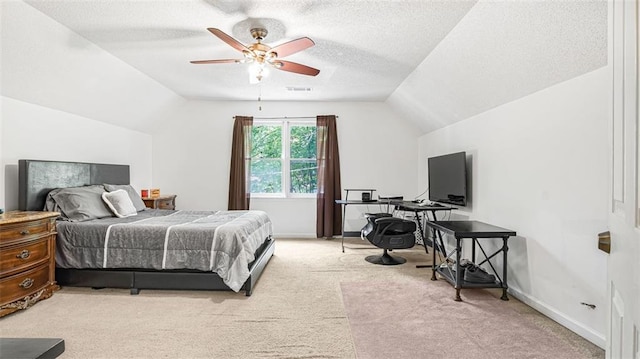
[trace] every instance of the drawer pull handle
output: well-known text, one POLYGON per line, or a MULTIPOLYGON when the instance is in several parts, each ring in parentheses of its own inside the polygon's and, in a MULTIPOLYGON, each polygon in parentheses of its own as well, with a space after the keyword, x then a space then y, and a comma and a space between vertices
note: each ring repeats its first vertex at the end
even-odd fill
POLYGON ((19 286, 25 289, 27 289, 31 287, 34 283, 34 280, 30 278, 25 278, 19 285, 19 286))
POLYGON ((19 233, 22 235, 28 235, 30 234, 29 230, 23 230, 19 233))
POLYGON ((25 249, 20 254, 16 255, 16 258, 25 259, 29 258, 30 256, 30 251, 25 249))

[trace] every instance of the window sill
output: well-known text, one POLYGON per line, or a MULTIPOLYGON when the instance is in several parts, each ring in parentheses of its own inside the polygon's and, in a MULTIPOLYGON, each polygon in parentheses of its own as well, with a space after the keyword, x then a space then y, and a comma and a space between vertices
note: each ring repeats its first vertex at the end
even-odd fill
POLYGON ((313 196, 299 196, 291 197, 293 196, 288 197, 282 196, 251 196, 251 199, 266 200, 303 200, 305 199, 310 200, 308 199, 314 200, 317 198, 314 194, 313 196))

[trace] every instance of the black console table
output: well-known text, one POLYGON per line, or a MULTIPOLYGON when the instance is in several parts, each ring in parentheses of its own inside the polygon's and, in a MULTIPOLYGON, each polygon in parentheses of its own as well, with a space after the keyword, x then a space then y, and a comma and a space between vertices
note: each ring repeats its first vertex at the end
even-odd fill
POLYGON ((431 280, 437 280, 436 276, 436 272, 455 287, 456 291, 455 301, 461 301, 460 292, 461 288, 502 288, 501 300, 509 300, 507 294, 507 259, 508 247, 507 242, 509 237, 517 235, 515 231, 499 227, 475 220, 469 221, 428 221, 427 225, 438 231, 452 235, 456 238, 456 247, 454 251, 447 256, 444 262, 440 265, 436 267, 436 257, 434 249, 433 258, 434 265, 433 267, 431 280), (463 239, 472 239, 472 251, 471 258, 474 263, 476 262, 476 246, 482 253, 485 259, 475 264, 480 265, 488 263, 496 278, 495 283, 479 283, 467 282, 462 278, 460 265, 463 239), (502 238, 502 247, 497 250, 493 253, 488 255, 480 243, 479 239, 487 239, 490 238, 502 238), (503 264, 502 277, 498 274, 490 259, 499 254, 501 252, 503 256, 503 264), (448 259, 455 253, 455 271, 448 266, 448 259))

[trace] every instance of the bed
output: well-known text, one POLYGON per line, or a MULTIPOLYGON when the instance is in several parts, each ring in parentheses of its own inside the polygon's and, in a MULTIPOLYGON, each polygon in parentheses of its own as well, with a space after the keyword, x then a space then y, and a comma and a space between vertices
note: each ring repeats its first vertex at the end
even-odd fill
MULTIPOLYGON (((56 279, 59 285, 101 288, 129 288, 132 294, 138 294, 141 289, 231 290, 244 291, 249 297, 274 252, 275 244, 270 220, 267 214, 261 211, 197 211, 150 209, 136 211, 120 218, 112 214, 76 220, 69 210, 70 204, 65 204, 64 210, 68 215, 57 221, 56 253, 56 279)), ((40 211, 46 208, 60 211, 53 199, 61 201, 65 194, 102 188, 100 193, 121 194, 126 188, 133 203, 137 194, 131 193, 129 165, 123 165, 33 160, 19 160, 19 209, 40 211)), ((81 201, 75 208, 85 206, 81 201)), ((120 217, 117 207, 114 213, 120 217)))

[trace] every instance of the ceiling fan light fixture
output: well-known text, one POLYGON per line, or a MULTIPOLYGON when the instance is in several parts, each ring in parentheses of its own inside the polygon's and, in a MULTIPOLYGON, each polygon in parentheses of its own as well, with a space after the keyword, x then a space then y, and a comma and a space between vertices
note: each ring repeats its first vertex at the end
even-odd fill
POLYGON ((257 61, 252 63, 249 67, 249 79, 251 84, 255 84, 261 82, 263 78, 269 76, 269 71, 267 66, 265 66, 264 62, 259 62, 257 61))
POLYGON ((261 82, 262 78, 261 76, 257 77, 250 76, 249 79, 249 83, 252 85, 259 84, 261 82))

